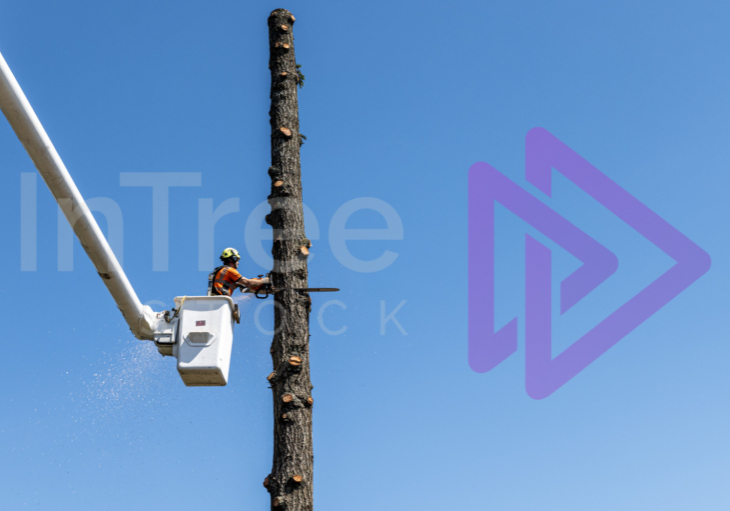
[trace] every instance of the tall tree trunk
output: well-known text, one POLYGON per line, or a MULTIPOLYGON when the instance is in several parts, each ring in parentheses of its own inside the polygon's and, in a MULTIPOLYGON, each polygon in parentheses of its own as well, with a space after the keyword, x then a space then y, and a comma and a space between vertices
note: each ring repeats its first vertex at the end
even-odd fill
MULTIPOLYGON (((264 484, 271 495, 271 509, 277 511, 311 511, 313 507, 312 387, 310 379, 309 348, 309 315, 311 302, 306 292, 289 290, 275 293, 275 332, 271 348, 274 372, 269 375, 274 405, 274 444, 273 467, 264 484)), ((268 20, 270 45, 271 95, 271 128, 272 165, 269 170, 272 186, 269 200, 272 210, 265 220, 274 228, 272 284, 277 288, 307 288, 307 258, 311 244, 305 235, 303 214, 300 156, 301 139, 299 129, 297 88, 299 77, 295 56, 293 32, 294 16, 284 8, 272 11, 268 20)))

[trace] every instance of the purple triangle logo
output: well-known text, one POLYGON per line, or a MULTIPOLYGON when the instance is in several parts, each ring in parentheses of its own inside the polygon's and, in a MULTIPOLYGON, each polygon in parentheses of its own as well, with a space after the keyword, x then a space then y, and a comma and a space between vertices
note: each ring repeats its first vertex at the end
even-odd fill
MULTIPOLYGON (((561 387, 709 270, 711 262, 707 253, 545 129, 535 127, 526 136, 526 179, 547 195, 551 196, 551 171, 553 167, 677 262, 675 265, 630 299, 556 357, 552 358, 551 250, 526 234, 525 350, 527 394, 536 399, 545 398, 561 387)), ((471 166, 469 173, 469 363, 473 370, 481 373, 491 370, 517 350, 517 318, 512 320, 498 331, 494 332, 494 203, 498 202, 581 261, 582 265, 560 283, 560 314, 566 312, 616 271, 619 261, 608 249, 488 164, 480 162, 471 166)))

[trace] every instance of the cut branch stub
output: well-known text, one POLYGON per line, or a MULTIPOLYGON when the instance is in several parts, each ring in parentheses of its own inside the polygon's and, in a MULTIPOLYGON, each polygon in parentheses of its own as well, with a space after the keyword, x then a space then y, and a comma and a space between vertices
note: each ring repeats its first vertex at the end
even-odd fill
POLYGON ((306 401, 309 406, 313 405, 313 399, 312 397, 308 397, 306 401))
POLYGON ((294 400, 294 396, 290 394, 286 394, 282 397, 282 401, 285 403, 290 403, 294 400))
POLYGON ((264 487, 267 488, 268 488, 269 484, 269 476, 267 476, 264 481, 263 484, 264 487))
POLYGON ((292 135, 292 131, 288 128, 284 127, 280 127, 279 129, 280 133, 286 137, 291 137, 292 135))
POLYGON ((296 18, 292 15, 290 15, 289 19, 292 24, 296 21, 296 18))
POLYGON ((303 476, 299 475, 296 475, 292 476, 292 481, 295 483, 299 484, 303 482, 303 476))
POLYGON ((280 25, 279 28, 280 31, 284 32, 288 32, 289 28, 288 26, 284 25, 280 25))
POLYGON ((290 365, 295 367, 300 365, 302 362, 301 358, 297 356, 293 356, 289 358, 289 363, 290 365))
POLYGON ((267 380, 270 381, 271 381, 275 378, 276 374, 276 372, 272 372, 267 376, 267 380))
POLYGON ((283 503, 283 499, 279 497, 275 497, 272 503, 274 507, 278 507, 282 505, 283 503))
POLYGON ((281 180, 278 180, 274 183, 274 187, 280 187, 285 183, 281 180))
POLYGON ((279 78, 285 79, 288 75, 288 73, 286 72, 281 72, 279 76, 281 77, 279 78))
POLYGON ((300 253, 305 256, 307 256, 309 255, 309 251, 307 247, 306 246, 302 246, 301 248, 300 246, 300 253))
POLYGON ((289 419, 288 418, 288 413, 287 415, 286 413, 282 415, 282 419, 285 420, 289 419))

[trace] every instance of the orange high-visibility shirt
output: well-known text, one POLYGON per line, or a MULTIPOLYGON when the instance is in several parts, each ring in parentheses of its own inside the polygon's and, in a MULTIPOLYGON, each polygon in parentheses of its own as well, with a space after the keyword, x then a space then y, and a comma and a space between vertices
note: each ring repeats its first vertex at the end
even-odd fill
POLYGON ((220 270, 219 270, 214 279, 213 285, 215 294, 231 296, 237 287, 236 282, 242 278, 241 274, 235 269, 231 267, 225 266, 220 270))

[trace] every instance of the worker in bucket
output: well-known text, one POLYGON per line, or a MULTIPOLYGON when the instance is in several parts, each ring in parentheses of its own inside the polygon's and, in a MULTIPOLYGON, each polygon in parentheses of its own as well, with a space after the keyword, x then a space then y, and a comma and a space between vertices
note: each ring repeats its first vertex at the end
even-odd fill
POLYGON ((240 258, 239 252, 233 248, 226 248, 220 257, 223 266, 218 267, 209 275, 208 296, 219 296, 217 295, 231 296, 237 287, 244 291, 245 287, 254 292, 268 282, 268 278, 261 278, 247 279, 240 274, 237 269, 239 264, 240 258))

